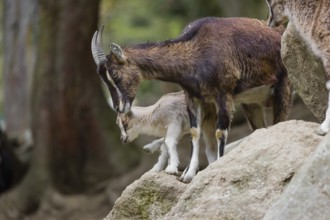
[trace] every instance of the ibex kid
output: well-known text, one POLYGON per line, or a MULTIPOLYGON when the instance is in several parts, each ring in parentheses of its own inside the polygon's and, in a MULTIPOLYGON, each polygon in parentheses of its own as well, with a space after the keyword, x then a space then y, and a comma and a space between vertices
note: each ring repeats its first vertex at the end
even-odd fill
MULTIPOLYGON (((177 144, 182 137, 190 133, 190 126, 189 117, 187 111, 187 105, 183 91, 179 92, 175 92, 164 95, 154 104, 146 107, 132 106, 130 111, 126 113, 119 113, 117 116, 117 125, 119 126, 121 133, 121 141, 124 143, 130 143, 141 134, 149 135, 160 138, 144 146, 143 149, 151 153, 159 149, 161 150, 161 153, 156 164, 152 168, 153 171, 158 171, 163 170, 168 161, 168 164, 164 172, 172 174, 177 174, 178 172, 179 159, 177 149, 177 144)), ((204 110, 208 112, 205 116, 202 127, 203 138, 205 145, 205 152, 209 163, 216 161, 216 141, 214 136, 216 115, 212 108, 213 106, 208 105, 209 109, 204 110)), ((112 101, 109 97, 109 105, 112 106, 112 101)))

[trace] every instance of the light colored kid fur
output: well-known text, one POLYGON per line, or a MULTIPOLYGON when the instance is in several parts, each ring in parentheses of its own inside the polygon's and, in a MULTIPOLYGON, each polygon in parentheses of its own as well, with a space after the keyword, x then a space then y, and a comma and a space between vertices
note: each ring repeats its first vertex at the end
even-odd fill
MULTIPOLYGON (((182 92, 170 93, 163 96, 153 105, 145 107, 132 106, 131 111, 127 113, 118 114, 117 119, 117 124, 121 131, 121 141, 124 143, 130 143, 141 134, 143 134, 161 138, 154 141, 148 144, 143 147, 146 151, 152 153, 161 148, 161 153, 156 164, 152 168, 153 171, 159 171, 164 169, 168 160, 168 165, 164 171, 171 174, 177 174, 178 172, 179 159, 177 149, 177 144, 182 137, 190 133, 190 126, 189 117, 187 111, 187 106, 184 93, 182 92)), ((207 114, 203 126, 203 139, 205 143, 205 151, 209 164, 216 160, 216 140, 214 137, 216 114, 211 112, 207 114)), ((111 98, 109 98, 109 103, 111 106, 111 98)))

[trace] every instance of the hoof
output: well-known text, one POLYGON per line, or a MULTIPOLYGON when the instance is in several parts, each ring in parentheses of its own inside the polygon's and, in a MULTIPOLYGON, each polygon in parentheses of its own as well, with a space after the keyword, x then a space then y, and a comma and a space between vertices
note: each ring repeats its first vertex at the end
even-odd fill
POLYGON ((327 131, 325 131, 320 127, 314 132, 317 134, 321 136, 323 136, 327 134, 327 131))
POLYGON ((152 149, 153 148, 148 145, 145 145, 143 148, 143 149, 146 153, 150 154, 154 153, 154 150, 152 149))
POLYGON ((195 175, 192 175, 192 174, 188 172, 184 172, 179 179, 179 181, 183 182, 184 183, 190 183, 195 175))
POLYGON ((170 167, 168 166, 165 170, 165 172, 169 174, 174 175, 178 174, 178 169, 175 167, 170 167))
POLYGON ((153 168, 149 171, 154 172, 159 172, 163 169, 157 168, 153 168))
POLYGON ((182 176, 179 178, 179 182, 180 181, 184 183, 190 183, 192 181, 192 177, 182 176))
POLYGON ((147 154, 152 154, 152 152, 148 149, 144 149, 147 154))

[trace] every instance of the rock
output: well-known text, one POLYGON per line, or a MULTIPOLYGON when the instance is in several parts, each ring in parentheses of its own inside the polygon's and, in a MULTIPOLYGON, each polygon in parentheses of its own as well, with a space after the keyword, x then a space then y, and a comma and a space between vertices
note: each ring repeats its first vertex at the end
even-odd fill
POLYGON ((155 172, 149 171, 143 175, 140 179, 136 181, 125 189, 120 198, 116 200, 115 204, 111 212, 104 220, 108 220, 112 219, 116 220, 121 219, 158 219, 165 214, 176 204, 179 197, 184 191, 186 189, 187 185, 177 180, 176 176, 169 175, 163 172, 155 172))
POLYGON ((289 185, 279 199, 266 214, 264 218, 265 220, 272 219, 324 219, 329 219, 330 215, 330 141, 330 134, 328 134, 322 142, 313 156, 303 166, 293 178, 289 185))
POLYGON ((294 27, 289 21, 289 23, 283 35, 282 40, 281 56, 288 71, 288 75, 291 82, 299 96, 301 97, 307 107, 309 108, 316 118, 323 122, 327 106, 328 93, 325 86, 326 80, 324 69, 321 60, 314 55, 294 27))
MULTIPOLYGON (((176 177, 161 173, 148 172, 127 188, 116 202, 111 212, 105 219, 223 219, 261 219, 269 209, 275 203, 299 169, 315 150, 324 137, 316 135, 314 131, 319 125, 315 123, 292 120, 275 125, 267 129, 259 129, 243 140, 236 143, 235 147, 222 158, 198 173, 190 184, 184 184, 178 181, 176 177)), ((325 184, 322 189, 329 190, 330 186, 325 184)))

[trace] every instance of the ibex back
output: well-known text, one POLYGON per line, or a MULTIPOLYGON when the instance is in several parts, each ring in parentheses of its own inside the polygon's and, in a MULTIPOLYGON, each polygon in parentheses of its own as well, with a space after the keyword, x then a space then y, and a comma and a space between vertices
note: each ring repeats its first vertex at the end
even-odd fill
POLYGON ((186 94, 191 131, 193 150, 190 164, 181 177, 181 181, 188 182, 195 176, 198 169, 199 142, 203 115, 203 103, 211 103, 215 105, 217 117, 215 134, 217 141, 218 157, 223 155, 226 139, 232 118, 234 98, 239 95, 248 111, 250 107, 254 111, 260 109, 259 105, 263 105, 272 102, 274 103, 274 123, 286 120, 291 103, 291 90, 286 70, 282 63, 280 55, 280 42, 281 34, 279 30, 273 30, 256 19, 240 18, 216 18, 212 17, 197 20, 186 27, 184 31, 178 38, 158 43, 148 43, 122 48, 115 44, 111 44, 111 52, 106 56, 101 47, 101 32, 96 32, 92 40, 92 50, 94 59, 98 67, 98 73, 109 88, 115 109, 119 112, 128 112, 134 99, 140 82, 145 79, 155 79, 177 83, 182 87, 186 94), (248 91, 258 91, 259 87, 266 94, 274 94, 268 99, 260 100, 258 96, 251 95, 248 91))

